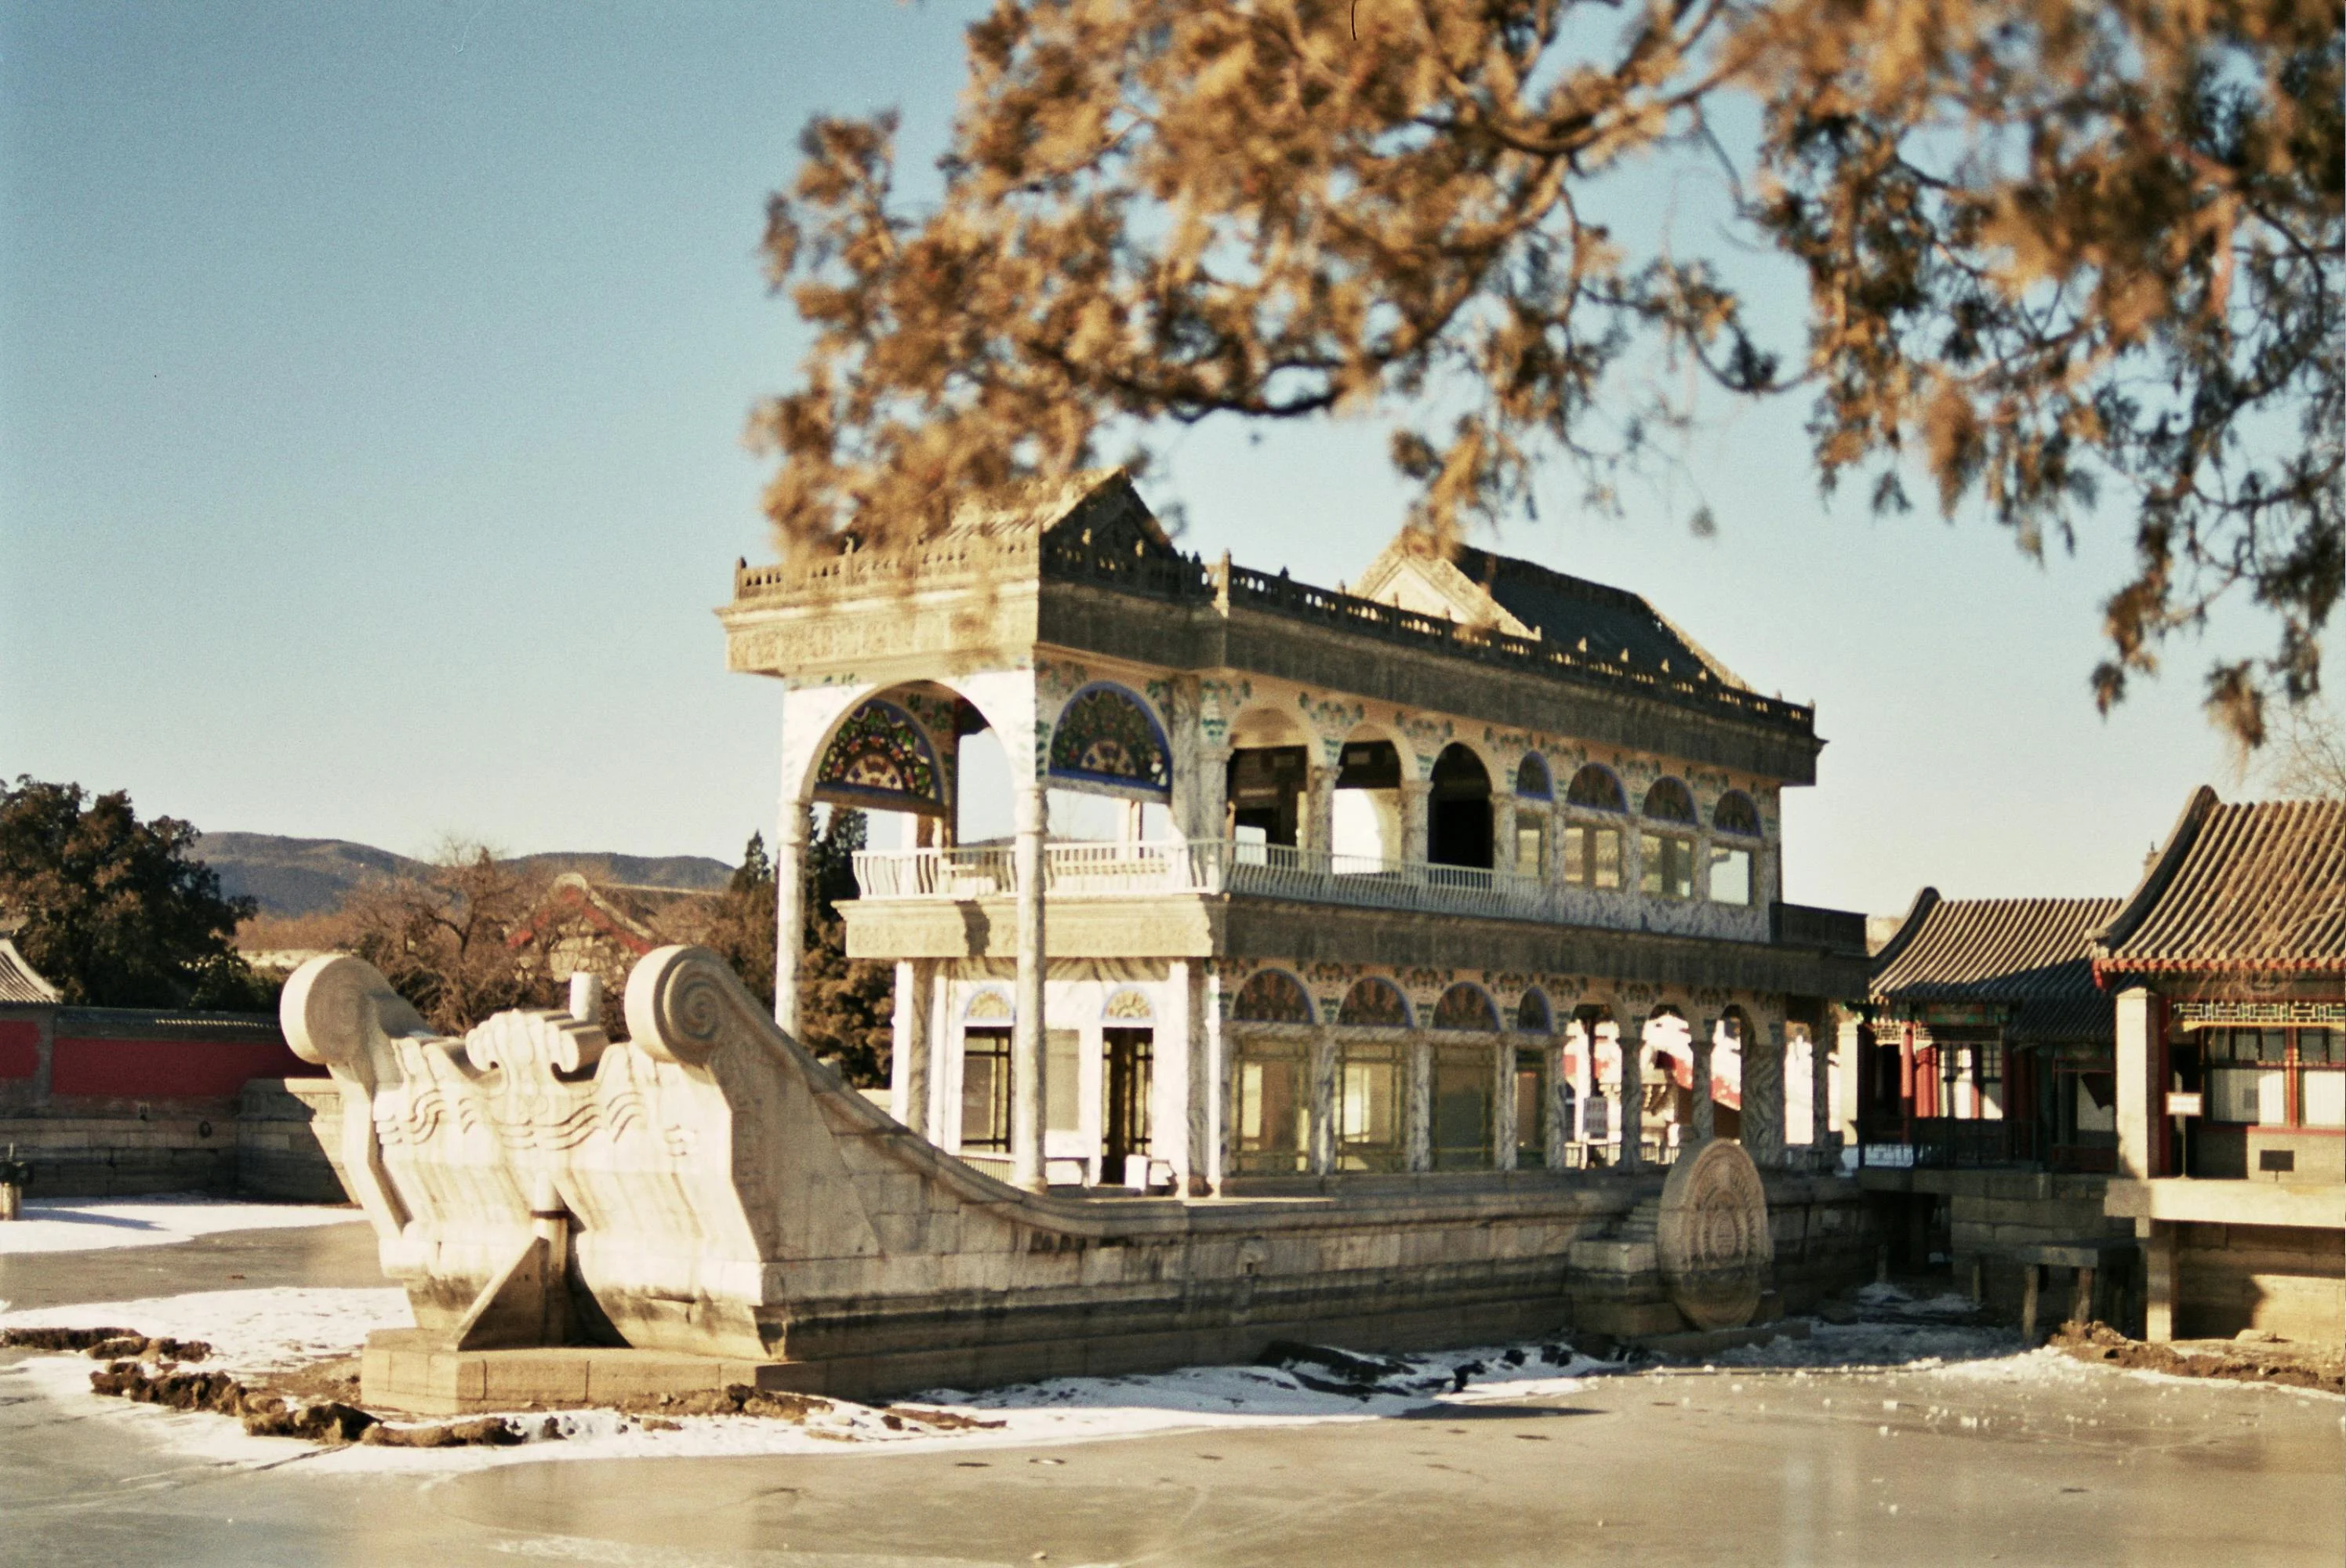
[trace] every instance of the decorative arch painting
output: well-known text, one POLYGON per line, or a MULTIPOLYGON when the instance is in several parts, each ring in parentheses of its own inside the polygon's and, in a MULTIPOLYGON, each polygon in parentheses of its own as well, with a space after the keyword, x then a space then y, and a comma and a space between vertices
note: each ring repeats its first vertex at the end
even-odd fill
POLYGON ((1304 1025, 1313 1024, 1315 1018, 1310 995, 1300 982, 1284 971, 1266 968, 1251 976, 1239 990, 1232 1004, 1231 1015, 1234 1021, 1304 1025))
POLYGON ((1050 736, 1046 768, 1052 779, 1096 791, 1157 800, 1169 799, 1171 777, 1169 748, 1158 719, 1140 697, 1113 683, 1096 682, 1077 691, 1065 705, 1050 736))
POLYGON ((872 697, 856 708, 838 728, 817 769, 813 795, 816 799, 873 809, 941 817, 948 811, 942 775, 929 738, 905 709, 888 700, 872 697))
POLYGON ((1344 997, 1336 1020, 1340 1025, 1361 1027, 1408 1028, 1411 1022, 1407 1001, 1399 988, 1388 980, 1372 977, 1358 981, 1344 997))
POLYGON ((1117 989, 1108 996, 1103 1011, 1103 1020, 1110 1023, 1146 1023, 1153 1022, 1153 1006, 1148 994, 1139 989, 1127 986, 1117 989))
POLYGON ((1441 994, 1434 1006, 1432 1023, 1434 1029, 1494 1032, 1499 1028, 1496 1010, 1488 994, 1478 986, 1465 982, 1450 986, 1441 994))

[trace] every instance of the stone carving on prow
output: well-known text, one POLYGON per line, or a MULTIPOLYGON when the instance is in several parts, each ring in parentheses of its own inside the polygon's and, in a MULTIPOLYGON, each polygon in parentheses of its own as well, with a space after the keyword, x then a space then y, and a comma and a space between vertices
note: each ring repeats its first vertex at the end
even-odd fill
POLYGON ((289 980, 280 996, 280 1024, 291 1047, 304 1061, 327 1067, 338 1084, 343 1103, 342 1162, 345 1175, 388 1253, 411 1217, 385 1170, 376 1121, 376 1094, 400 1074, 396 1042, 430 1036, 423 1019, 372 966, 346 954, 324 954, 304 962, 289 980))
POLYGON ((1764 1186, 1753 1162, 1739 1143, 1714 1138, 1682 1155, 1672 1166, 1663 1192, 1655 1239, 1658 1264, 1674 1305, 1698 1330, 1736 1328, 1750 1323, 1768 1288, 1774 1249, 1764 1186))
POLYGON ((632 1044, 657 1058, 693 1068, 707 1066, 719 1048, 753 1046, 763 1033, 780 1033, 740 985, 725 962, 711 951, 698 947, 677 945, 658 949, 640 959, 627 980, 625 1006, 632 1044))
POLYGON ((595 1131, 602 1116, 590 1082, 610 1042, 601 1027, 577 1021, 566 1013, 529 1010, 500 1013, 475 1027, 464 1040, 464 1059, 487 1080, 493 1100, 492 1120, 500 1142, 509 1150, 556 1151, 575 1148, 595 1131))

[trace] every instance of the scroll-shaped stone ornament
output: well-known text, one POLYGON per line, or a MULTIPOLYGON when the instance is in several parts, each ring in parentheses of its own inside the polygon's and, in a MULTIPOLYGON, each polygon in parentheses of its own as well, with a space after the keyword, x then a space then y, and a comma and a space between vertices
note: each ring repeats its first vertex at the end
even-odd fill
POLYGON ((1749 1324, 1758 1309, 1772 1267, 1773 1248, 1766 1196, 1757 1167, 1739 1143, 1715 1139, 1682 1154, 1670 1170, 1662 1196, 1656 1237, 1659 1268, 1672 1300, 1685 1319, 1697 1329, 1729 1329, 1749 1324))

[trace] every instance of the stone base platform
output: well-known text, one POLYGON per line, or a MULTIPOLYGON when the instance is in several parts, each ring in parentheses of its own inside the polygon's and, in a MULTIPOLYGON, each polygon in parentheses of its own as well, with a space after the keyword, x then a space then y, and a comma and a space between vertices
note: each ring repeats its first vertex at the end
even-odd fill
POLYGON ((562 1408, 614 1404, 633 1399, 717 1390, 740 1383, 772 1391, 801 1389, 814 1368, 627 1348, 575 1347, 480 1350, 453 1350, 414 1330, 386 1330, 370 1334, 362 1358, 361 1399, 367 1406, 427 1416, 454 1416, 539 1407, 562 1408))

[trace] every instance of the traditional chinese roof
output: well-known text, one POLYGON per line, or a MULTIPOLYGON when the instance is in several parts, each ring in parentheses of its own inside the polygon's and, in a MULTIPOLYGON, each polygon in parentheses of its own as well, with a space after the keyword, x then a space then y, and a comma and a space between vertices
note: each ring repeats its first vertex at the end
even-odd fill
POLYGON ((1453 545, 1445 556, 1426 554, 1404 539, 1395 541, 1372 564, 1353 591, 1365 598, 1398 604, 1403 608, 1449 615, 1467 625, 1484 625, 1591 657, 1745 689, 1745 685, 1638 594, 1549 569, 1535 563, 1464 545, 1453 545))
POLYGON ((1873 961, 1872 992, 1877 1001, 1915 1011, 1935 1003, 2010 1008, 2009 1032, 2014 1038, 2047 1040, 2110 1039, 2114 1029, 2113 999, 2096 983, 2092 962, 2094 936, 2119 909, 2117 899, 2036 899, 1947 900, 1925 887, 1897 932, 1873 961))
POLYGON ((0 1003, 55 1003, 60 1000, 60 993, 37 972, 9 939, 0 936, 0 1003))
POLYGON ((2301 800, 2224 804, 2205 786, 2188 802, 2166 845, 2131 898, 2100 934, 2095 948, 2096 973, 2239 970, 2346 972, 2346 800, 2301 800))

